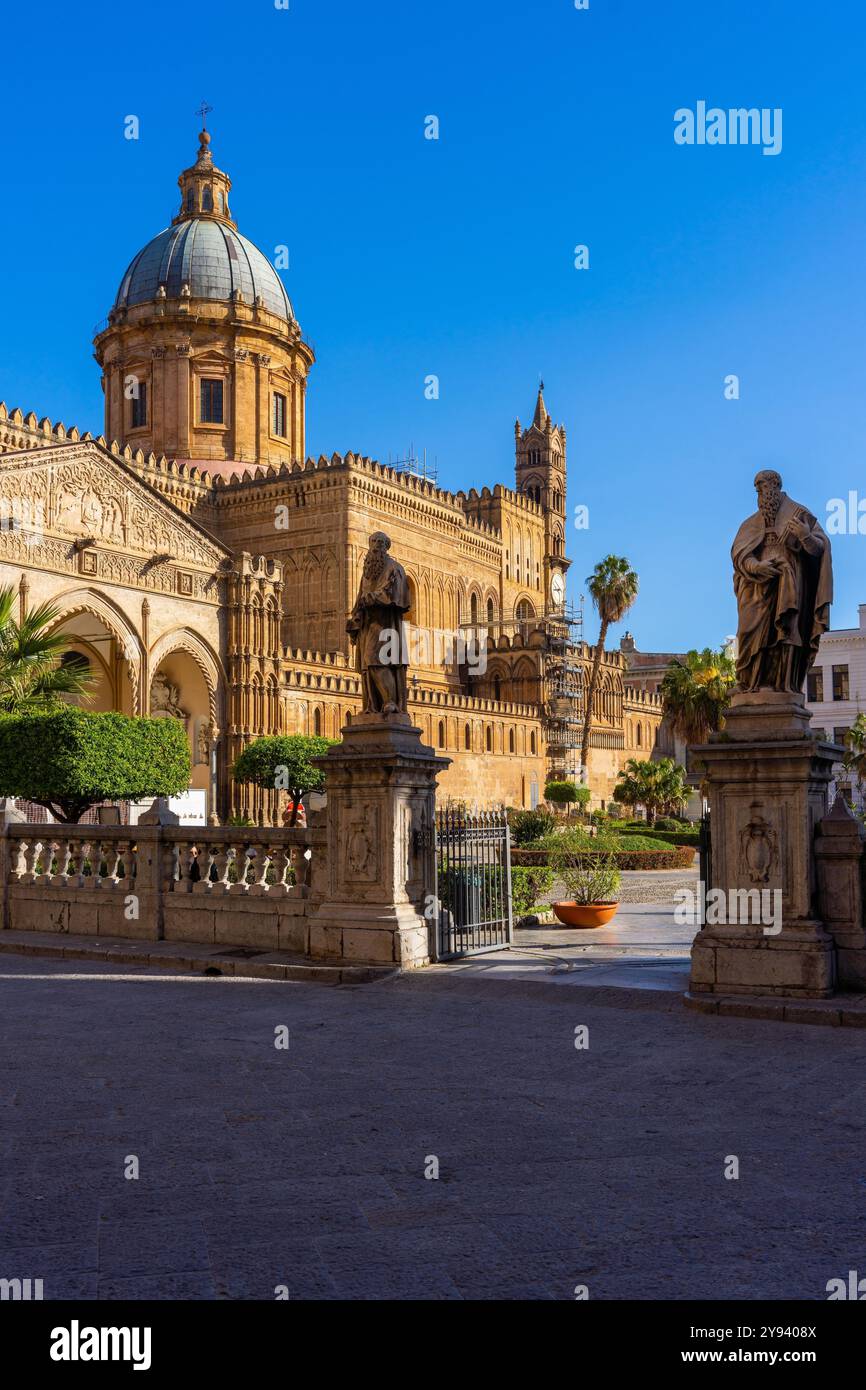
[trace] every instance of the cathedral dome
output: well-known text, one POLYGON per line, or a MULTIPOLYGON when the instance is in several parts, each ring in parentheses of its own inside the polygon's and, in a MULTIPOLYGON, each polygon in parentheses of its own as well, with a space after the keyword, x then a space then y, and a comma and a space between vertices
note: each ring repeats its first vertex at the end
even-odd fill
POLYGON ((265 309, 290 323, 294 318, 291 303, 276 271, 264 254, 223 219, 212 216, 184 218, 157 235, 134 258, 123 276, 114 305, 114 310, 126 308, 161 297, 179 299, 188 295, 194 299, 225 301, 240 297, 252 307, 259 298, 265 309))

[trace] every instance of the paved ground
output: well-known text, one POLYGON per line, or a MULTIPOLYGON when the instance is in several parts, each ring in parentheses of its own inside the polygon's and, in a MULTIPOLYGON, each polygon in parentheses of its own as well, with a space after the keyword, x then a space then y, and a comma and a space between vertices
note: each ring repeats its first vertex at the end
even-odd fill
MULTIPOLYGON (((628 904, 673 903, 676 890, 687 888, 695 892, 698 880, 698 866, 696 853, 694 866, 686 870, 647 870, 623 871, 621 877, 621 901, 628 904)), ((542 896, 541 902, 550 903, 564 896, 564 888, 555 880, 550 891, 542 896)))
POLYGON ((584 1284, 591 1298, 825 1298, 826 1281, 866 1267, 865 1034, 852 1031, 690 1015, 672 990, 610 993, 513 983, 494 989, 481 976, 444 970, 354 988, 167 975, 5 956, 0 968, 0 1277, 43 1277, 46 1297, 270 1299, 285 1284, 292 1298, 569 1299, 584 1284), (290 1028, 289 1051, 274 1049, 274 1029, 290 1028), (137 1182, 123 1178, 130 1154, 141 1164, 137 1182), (575 1027, 589 1029, 589 1049, 575 1049, 575 1027), (739 1180, 724 1179, 725 1162, 738 1157, 739 1180), (424 1179, 433 1155, 439 1159, 439 1180, 424 1179))

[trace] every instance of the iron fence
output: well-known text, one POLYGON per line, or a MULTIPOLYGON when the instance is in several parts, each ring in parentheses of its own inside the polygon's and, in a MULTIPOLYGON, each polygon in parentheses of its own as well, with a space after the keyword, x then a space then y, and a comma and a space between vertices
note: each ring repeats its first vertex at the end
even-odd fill
POLYGON ((499 949, 511 944, 513 932, 509 826, 504 812, 485 812, 474 814, 448 807, 438 811, 436 821, 436 853, 438 908, 436 927, 436 958, 442 960, 499 949))

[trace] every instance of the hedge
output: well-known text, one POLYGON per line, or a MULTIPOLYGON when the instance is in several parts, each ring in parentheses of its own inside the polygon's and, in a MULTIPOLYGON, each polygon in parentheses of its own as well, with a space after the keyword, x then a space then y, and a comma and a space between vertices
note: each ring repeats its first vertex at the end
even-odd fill
MULTIPOLYGON (((672 845, 690 846, 697 849, 699 845, 699 830, 695 829, 691 830, 687 827, 675 831, 659 830, 652 826, 651 834, 653 839, 660 840, 672 845)), ((640 831, 628 828, 617 831, 621 836, 641 835, 640 831)))
MULTIPOLYGON (((690 868, 694 860, 694 850, 693 846, 671 845, 669 849, 649 850, 627 850, 621 849, 610 851, 588 849, 584 852, 587 859, 611 856, 617 868, 621 870, 653 870, 690 868)), ((543 850, 521 849, 516 848, 511 851, 512 864, 527 867, 548 864, 548 852, 543 850)))

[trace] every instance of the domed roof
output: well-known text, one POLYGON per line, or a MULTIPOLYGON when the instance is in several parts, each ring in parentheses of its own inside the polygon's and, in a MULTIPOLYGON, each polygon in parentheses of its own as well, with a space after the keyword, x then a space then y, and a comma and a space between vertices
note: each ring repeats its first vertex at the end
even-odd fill
POLYGON ((213 217, 191 217, 177 222, 157 235, 135 257, 124 274, 115 300, 114 309, 125 308, 156 299, 162 285, 167 299, 179 299, 186 284, 192 298, 227 302, 238 290, 250 307, 260 295, 266 310, 290 322, 294 319, 291 303, 276 270, 261 251, 224 221, 213 217))

